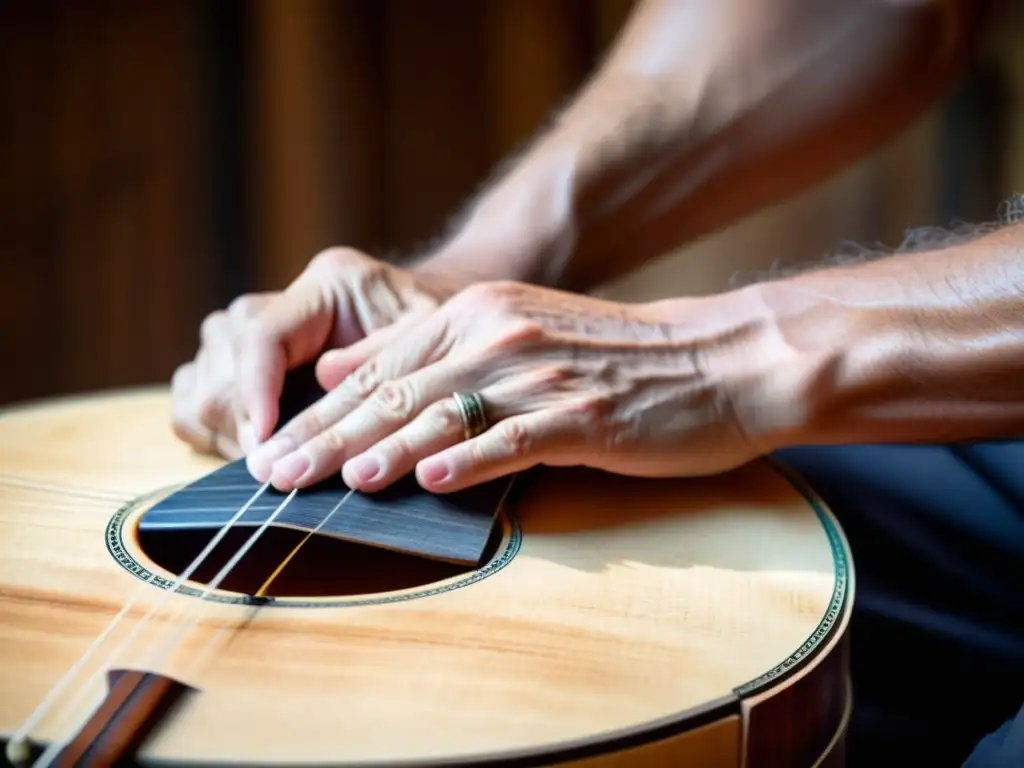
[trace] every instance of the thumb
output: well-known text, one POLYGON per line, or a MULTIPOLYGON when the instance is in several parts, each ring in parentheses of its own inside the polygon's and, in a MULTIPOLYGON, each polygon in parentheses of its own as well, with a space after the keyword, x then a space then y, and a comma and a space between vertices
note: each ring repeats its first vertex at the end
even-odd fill
POLYGON ((239 419, 248 422, 255 442, 262 442, 269 438, 279 418, 279 403, 287 371, 312 361, 326 344, 333 322, 332 303, 322 284, 301 278, 271 302, 255 319, 242 341, 239 359, 239 419))

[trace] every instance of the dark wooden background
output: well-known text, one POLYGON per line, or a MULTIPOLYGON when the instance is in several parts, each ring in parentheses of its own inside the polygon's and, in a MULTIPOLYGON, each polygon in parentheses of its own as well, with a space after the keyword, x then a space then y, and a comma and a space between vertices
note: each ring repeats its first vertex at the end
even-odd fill
POLYGON ((342 242, 371 250, 403 251, 430 237, 501 156, 528 136, 550 107, 580 83, 630 7, 622 0, 254 0, 84 0, 77 2, 29 0, 0 4, 0 249, 0 315, 3 327, 0 402, 70 391, 167 379, 175 364, 194 353, 201 316, 243 290, 280 286, 293 278, 315 251, 342 242))
MULTIPOLYGON (((201 317, 243 291, 281 287, 295 276, 314 253, 330 245, 349 244, 376 253, 403 253, 432 236, 500 158, 530 136, 542 118, 583 80, 630 11, 626 0, 79 0, 7 0, 0 4, 0 369, 0 403, 53 394, 167 380, 176 365, 194 353, 201 317)), ((947 214, 991 202, 985 189, 950 199, 947 214)), ((965 190, 964 178, 947 181, 947 189, 965 190)))

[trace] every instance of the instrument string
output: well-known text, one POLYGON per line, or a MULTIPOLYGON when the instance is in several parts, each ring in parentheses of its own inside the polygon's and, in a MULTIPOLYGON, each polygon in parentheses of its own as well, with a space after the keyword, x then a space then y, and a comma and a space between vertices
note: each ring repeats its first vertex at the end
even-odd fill
MULTIPOLYGON (((305 543, 321 530, 324 526, 345 503, 355 490, 350 490, 343 497, 315 527, 307 532, 252 596, 257 597, 265 597, 268 589, 285 568, 298 553, 305 543)), ((228 627, 228 623, 224 621, 210 637, 196 655, 196 659, 190 667, 190 673, 198 669, 216 641, 228 627)), ((262 606, 258 604, 253 607, 253 611, 243 624, 247 624, 252 619, 262 606)))
MULTIPOLYGON (((7 507, 17 507, 31 509, 41 509, 56 512, 68 512, 72 513, 87 512, 95 513, 101 512, 109 515, 109 504, 81 504, 73 506, 48 504, 38 500, 16 499, 11 499, 4 497, 0 497, 0 505, 7 507)), ((32 524, 48 527, 44 521, 32 521, 32 524)))
POLYGON ((234 569, 240 561, 298 492, 298 489, 293 489, 269 518, 259 526, 213 578, 207 584, 195 603, 190 616, 182 621, 177 633, 166 644, 155 660, 146 665, 146 669, 157 672, 164 667, 171 655, 184 639, 185 635, 198 623, 206 599, 234 569))
MULTIPOLYGON (((71 701, 73 706, 112 665, 141 630, 202 564, 234 525, 270 486, 265 482, 222 527, 206 546, 154 603, 128 634, 77 690, 71 701)), ((9 740, 8 749, 25 744, 28 735, 54 706, 60 696, 141 598, 143 593, 157 578, 157 573, 151 573, 100 634, 48 692, 40 703, 18 728, 9 740)), ((257 529, 205 587, 191 616, 183 619, 177 633, 173 634, 157 658, 155 665, 146 665, 152 671, 162 668, 190 630, 198 623, 199 615, 207 597, 221 584, 295 496, 297 489, 292 491, 257 529)), ((25 489, 77 496, 99 502, 126 502, 132 499, 112 491, 34 482, 10 476, 0 476, 0 483, 25 489)), ((270 586, 309 540, 326 524, 351 496, 354 491, 350 490, 315 527, 307 532, 258 589, 254 597, 264 597, 270 586)), ((66 740, 54 739, 34 765, 39 768, 50 765, 66 744, 66 740)), ((201 491, 249 490, 247 486, 231 484, 194 489, 201 491)), ((204 646, 208 646, 225 629, 226 624, 221 626, 204 646)), ((95 708, 85 718, 84 723, 93 715, 95 708)))
MULTIPOLYGON (((14 732, 8 742, 8 753, 23 747, 29 734, 50 710, 60 696, 106 639, 142 597, 146 590, 158 578, 155 572, 139 585, 138 589, 98 636, 49 691, 40 703, 14 732)), ((271 485, 267 481, 255 493, 218 532, 164 593, 159 600, 155 601, 144 616, 110 656, 115 658, 127 645, 141 628, 200 566, 206 558, 227 534, 232 526, 242 517, 249 508, 271 485)), ((104 672, 105 665, 101 664, 97 671, 78 689, 80 694, 104 672)))
MULTIPOLYGON (((250 536, 213 578, 207 583, 189 615, 182 619, 177 631, 157 654, 155 647, 152 652, 158 658, 143 667, 150 671, 157 672, 164 667, 175 650, 199 621, 207 597, 222 583, 296 495, 299 489, 293 489, 274 511, 250 536)), ((273 575, 260 589, 265 589, 313 533, 319 530, 353 493, 352 490, 330 511, 314 530, 307 534, 285 559, 284 563, 276 569, 273 575)), ((68 741, 54 739, 35 763, 35 768, 47 768, 65 746, 68 741)), ((79 688, 80 695, 87 691, 90 685, 112 665, 117 656, 139 629, 138 624, 131 634, 84 685, 79 688)), ((83 719, 83 725, 102 704, 101 700, 83 719)), ((217 637, 223 629, 223 624, 213 636, 217 637)), ((72 734, 77 733, 80 727, 73 730, 72 734)))
POLYGON ((99 501, 124 503, 129 501, 133 498, 132 494, 118 491, 39 482, 10 475, 0 475, 0 486, 8 486, 63 495, 73 496, 84 499, 91 499, 99 501))
POLYGON ((343 497, 319 523, 312 529, 308 531, 277 567, 272 574, 268 577, 255 594, 256 597, 263 597, 273 582, 297 554, 299 551, 312 536, 319 532, 333 516, 346 502, 352 495, 355 491, 350 489, 343 497))

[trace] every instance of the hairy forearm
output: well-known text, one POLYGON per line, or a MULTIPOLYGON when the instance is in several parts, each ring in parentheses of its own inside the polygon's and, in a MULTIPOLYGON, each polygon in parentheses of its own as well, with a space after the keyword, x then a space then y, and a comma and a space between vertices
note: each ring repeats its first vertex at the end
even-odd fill
POLYGON ((968 243, 931 252, 893 256, 850 267, 822 270, 744 290, 768 312, 770 332, 763 334, 760 352, 747 358, 765 360, 773 354, 786 364, 761 368, 771 372, 739 400, 736 407, 745 411, 752 430, 771 444, 950 441, 1024 434, 1024 241, 1024 224, 1016 224, 968 243))
POLYGON ((517 164, 476 202, 457 234, 423 265, 426 269, 459 271, 479 279, 513 279, 586 290, 820 180, 894 134, 930 104, 958 70, 973 38, 981 2, 973 0, 726 0, 712 3, 689 0, 648 0, 640 4, 603 67, 517 164))

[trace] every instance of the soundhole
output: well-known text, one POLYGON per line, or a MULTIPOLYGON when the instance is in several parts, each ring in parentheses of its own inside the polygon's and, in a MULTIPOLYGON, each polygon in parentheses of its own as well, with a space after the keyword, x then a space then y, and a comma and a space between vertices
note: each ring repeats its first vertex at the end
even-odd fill
MULTIPOLYGON (((275 578, 266 592, 267 597, 333 597, 362 596, 420 588, 456 577, 472 574, 475 568, 420 557, 346 541, 331 536, 314 534, 275 578)), ((219 585, 218 589, 249 595, 254 595, 304 537, 305 532, 283 527, 269 527, 219 585)), ((139 546, 153 561, 178 576, 193 562, 217 532, 207 530, 137 531, 139 546)), ((253 528, 237 528, 228 532, 190 577, 191 582, 208 585, 250 536, 253 528)), ((501 527, 496 525, 482 559, 482 565, 493 558, 502 540, 501 527)))

